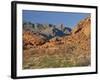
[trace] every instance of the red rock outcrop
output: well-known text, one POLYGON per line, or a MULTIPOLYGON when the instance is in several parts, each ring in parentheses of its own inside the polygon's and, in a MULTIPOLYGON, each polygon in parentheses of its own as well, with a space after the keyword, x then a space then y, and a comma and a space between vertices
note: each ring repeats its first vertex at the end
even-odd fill
POLYGON ((23 44, 24 48, 28 48, 33 47, 33 48, 41 45, 45 43, 46 41, 46 39, 38 33, 33 33, 29 31, 24 31, 23 34, 23 44))

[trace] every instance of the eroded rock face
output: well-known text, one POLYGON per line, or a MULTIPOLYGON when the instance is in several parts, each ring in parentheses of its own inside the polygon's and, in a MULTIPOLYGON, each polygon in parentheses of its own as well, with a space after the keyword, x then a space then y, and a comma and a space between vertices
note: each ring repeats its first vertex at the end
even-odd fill
POLYGON ((24 31, 23 34, 23 42, 24 48, 28 48, 35 47, 39 46, 45 43, 46 41, 45 37, 42 36, 38 33, 33 33, 29 31, 24 31))
POLYGON ((91 30, 90 25, 91 27, 91 21, 90 17, 87 17, 87 18, 79 22, 76 27, 72 30, 72 34, 74 34, 78 33, 83 32, 87 37, 90 36, 91 31, 90 33, 91 30))

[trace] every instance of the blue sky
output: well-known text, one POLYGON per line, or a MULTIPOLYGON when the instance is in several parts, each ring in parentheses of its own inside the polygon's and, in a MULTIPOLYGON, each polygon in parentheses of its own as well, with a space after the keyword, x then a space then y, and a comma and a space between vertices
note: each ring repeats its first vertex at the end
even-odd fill
POLYGON ((23 16, 23 21, 35 23, 50 24, 55 24, 56 25, 63 24, 67 27, 71 27, 72 28, 81 20, 91 15, 89 14, 91 13, 82 13, 68 12, 57 12, 45 11, 41 11, 27 10, 23 10, 23 14, 22 12, 23 16))

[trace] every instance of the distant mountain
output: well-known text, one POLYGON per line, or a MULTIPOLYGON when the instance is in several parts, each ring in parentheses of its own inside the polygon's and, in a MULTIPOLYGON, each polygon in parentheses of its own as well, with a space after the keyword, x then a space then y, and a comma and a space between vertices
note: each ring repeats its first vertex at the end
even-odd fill
POLYGON ((40 33, 40 34, 48 39, 50 39, 57 36, 60 37, 67 35, 69 35, 71 32, 71 28, 66 27, 62 24, 58 25, 49 24, 45 24, 33 23, 24 23, 23 26, 23 30, 26 31, 30 31, 34 33, 40 33))

